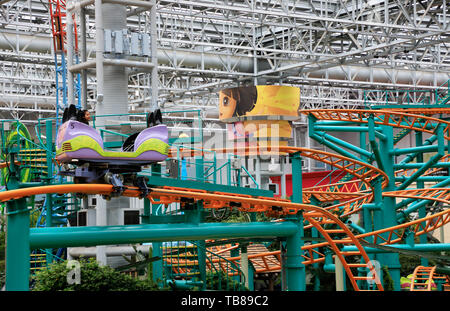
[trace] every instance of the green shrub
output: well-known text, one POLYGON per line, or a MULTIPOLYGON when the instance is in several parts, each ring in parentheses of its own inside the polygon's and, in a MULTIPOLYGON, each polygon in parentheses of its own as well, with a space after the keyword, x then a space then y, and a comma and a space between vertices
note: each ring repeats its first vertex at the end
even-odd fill
POLYGON ((231 290, 248 291, 248 289, 242 284, 236 280, 224 273, 225 272, 219 271, 221 272, 206 272, 206 286, 207 290, 231 290))
POLYGON ((0 232, 0 288, 2 288, 5 282, 5 241, 6 235, 4 232, 0 232))
POLYGON ((37 272, 33 278, 34 284, 33 291, 138 291, 159 290, 158 286, 149 280, 140 280, 119 272, 108 266, 100 266, 94 259, 89 260, 80 260, 80 284, 75 283, 71 284, 67 281, 67 276, 71 274, 71 269, 67 265, 66 261, 53 264, 48 268, 37 272))
POLYGON ((394 289, 394 282, 389 272, 389 270, 387 266, 383 266, 382 270, 383 272, 383 287, 385 291, 393 291, 394 289))

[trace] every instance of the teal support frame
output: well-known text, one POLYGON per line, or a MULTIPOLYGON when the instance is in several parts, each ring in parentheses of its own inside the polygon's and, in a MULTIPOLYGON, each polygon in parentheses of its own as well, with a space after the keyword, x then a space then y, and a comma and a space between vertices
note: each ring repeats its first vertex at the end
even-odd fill
MULTIPOLYGON (((197 248, 197 257, 200 276, 202 283, 201 289, 206 291, 206 263, 207 259, 206 250, 206 243, 205 238, 201 240, 197 240, 197 243, 200 247, 197 248)), ((203 222, 203 200, 198 200, 195 205, 194 210, 184 212, 190 214, 190 217, 188 217, 189 223, 198 224, 203 222)), ((204 160, 203 157, 197 157, 195 161, 196 163, 196 180, 204 182, 205 178, 204 160)))
MULTIPOLYGON (((379 256, 382 267, 386 265, 393 281, 393 286, 395 291, 401 291, 400 280, 400 267, 399 255, 394 253, 395 254, 383 254, 379 256)), ((381 206, 382 224, 382 228, 388 228, 397 225, 397 221, 395 209, 395 198, 389 197, 383 197, 381 206)), ((391 191, 395 190, 395 174, 393 165, 394 163, 394 156, 389 152, 381 152, 380 155, 383 166, 383 171, 387 174, 389 181, 387 185, 384 189, 384 191, 391 191)), ((394 147, 394 141, 393 128, 390 126, 382 126, 382 132, 388 138, 385 140, 379 140, 381 150, 392 150, 394 147)), ((376 225, 375 230, 380 229, 376 225)), ((381 190, 381 185, 379 185, 379 186, 381 190)))
MULTIPOLYGON (((445 154, 445 140, 443 132, 444 126, 440 124, 437 128, 436 133, 438 144, 437 146, 427 146, 430 147, 436 147, 437 154, 431 157, 431 159, 427 162, 412 175, 396 189, 403 190, 412 183, 431 167, 437 163, 445 154)), ((418 157, 418 161, 423 162, 423 154, 419 151, 415 156, 418 157)), ((420 149, 424 146, 416 146, 415 150, 416 149, 420 149)), ((410 149, 415 149, 413 148, 407 148, 410 149)))
MULTIPOLYGON (((431 202, 430 200, 419 200, 412 198, 407 199, 403 200, 397 204, 396 205, 396 210, 400 209, 415 201, 418 201, 417 202, 413 204, 402 212, 397 213, 397 219, 399 222, 404 221, 406 215, 408 215, 411 213, 416 211, 421 207, 431 202)), ((447 187, 450 183, 450 179, 448 176, 447 179, 436 184, 429 188, 436 188, 447 187)))
POLYGON ((18 200, 7 202, 7 225, 6 248, 6 291, 29 291, 30 264, 30 251, 29 232, 30 220, 29 211, 27 208, 26 199, 23 198, 18 200))
POLYGON ((332 143, 317 133, 315 129, 316 117, 309 113, 308 118, 308 129, 309 137, 313 139, 319 143, 324 145, 337 152, 345 156, 355 160, 359 160, 361 159, 351 153, 332 143))
MULTIPOLYGON (((53 150, 54 146, 53 141, 53 131, 52 120, 46 120, 45 124, 46 126, 46 150, 47 148, 46 157, 47 173, 46 184, 50 185, 53 179, 53 150)), ((46 227, 52 227, 53 223, 53 194, 46 194, 46 212, 45 223, 46 227)), ((46 249, 46 262, 49 266, 53 261, 53 249, 46 249)))
POLYGON ((375 130, 374 116, 371 114, 369 117, 368 121, 369 135, 368 133, 369 138, 369 142, 372 149, 373 154, 375 158, 375 160, 379 168, 384 171, 384 165, 379 147, 376 141, 375 130))
MULTIPOLYGON (((30 243, 29 239, 30 215, 27 205, 26 197, 16 200, 6 202, 7 225, 6 238, 6 285, 5 287, 7 291, 29 291, 30 261, 30 243)), ((15 153, 11 151, 10 158, 9 177, 7 183, 7 189, 11 190, 19 188, 20 181, 19 180, 20 172, 19 168, 15 164, 15 153)))
MULTIPOLYGON (((153 262, 152 265, 153 281, 161 286, 163 285, 163 263, 162 259, 153 262)), ((152 243, 152 255, 155 257, 163 258, 162 246, 162 242, 156 242, 156 241, 152 243)), ((147 213, 150 212, 149 218, 147 218, 147 222, 151 222, 153 218, 158 218, 158 210, 161 204, 153 204, 149 202, 150 207, 150 211, 146 211, 147 213)), ((153 164, 151 167, 152 176, 155 175, 159 178, 161 175, 161 164, 153 164)))
MULTIPOLYGON (((405 164, 410 162, 420 153, 418 152, 413 150, 414 152, 407 155, 400 163, 401 164, 405 164)), ((425 141, 420 147, 429 146, 434 143, 437 139, 438 138, 437 135, 434 135, 432 136, 426 140, 425 141)))
POLYGON ((240 194, 249 195, 257 197, 260 196, 269 198, 273 198, 273 192, 269 190, 259 189, 255 188, 239 187, 217 184, 203 182, 199 181, 189 180, 182 180, 171 178, 167 178, 156 176, 147 176, 149 179, 148 183, 149 187, 154 186, 162 186, 179 187, 193 189, 199 189, 208 191, 213 192, 222 192, 240 194))
MULTIPOLYGON (((415 142, 417 147, 422 146, 423 142, 423 133, 420 131, 416 131, 415 136, 415 142)), ((425 218, 426 216, 426 207, 424 206, 420 208, 419 209, 419 218, 425 218)), ((419 242, 425 244, 427 243, 427 236, 425 235, 420 235, 419 238, 419 242)), ((419 188, 423 189, 425 186, 424 181, 416 180, 417 188, 419 188)), ((416 161, 422 163, 424 160, 423 154, 419 153, 416 158, 416 161)), ((420 257, 421 265, 423 266, 428 266, 428 260, 425 258, 420 257)), ((438 141, 439 143, 439 138, 438 141)))
MULTIPOLYGON (((302 262, 302 257, 303 253, 301 248, 304 244, 303 216, 301 211, 294 216, 288 218, 297 228, 295 234, 288 236, 286 242, 286 265, 285 269, 286 273, 286 289, 289 291, 306 291, 306 273, 304 264, 302 262)), ((293 191, 292 198, 292 202, 297 203, 302 203, 302 161, 300 153, 297 152, 291 155, 292 161, 292 187, 293 191)))
POLYGON ((263 238, 288 237, 294 235, 298 232, 298 225, 290 221, 284 222, 232 223, 211 223, 189 224, 185 223, 181 224, 162 224, 114 226, 65 227, 39 228, 30 228, 30 246, 32 249, 39 248, 49 248, 87 246, 156 242, 230 238, 263 238))

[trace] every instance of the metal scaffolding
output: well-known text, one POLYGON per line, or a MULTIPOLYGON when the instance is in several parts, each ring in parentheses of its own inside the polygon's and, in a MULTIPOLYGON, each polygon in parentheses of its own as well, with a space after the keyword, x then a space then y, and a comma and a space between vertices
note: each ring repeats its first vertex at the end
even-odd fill
MULTIPOLYGON (((151 91, 158 90, 157 100, 164 109, 181 106, 202 108, 207 116, 214 117, 214 109, 218 104, 217 91, 227 87, 249 84, 280 84, 302 87, 302 104, 307 108, 356 108, 363 107, 363 90, 382 89, 435 89, 450 78, 449 27, 449 4, 444 0, 421 1, 417 0, 340 0, 279 1, 265 0, 227 1, 202 0, 196 1, 157 1, 154 12, 145 6, 152 1, 127 1, 127 27, 131 33, 148 34, 156 41, 157 72, 136 63, 128 62, 129 92, 128 101, 129 111, 143 112, 150 107, 151 91), (156 29, 151 29, 152 13, 156 19, 156 29), (158 88, 151 88, 151 79, 158 81, 158 88)), ((54 116, 56 108, 55 95, 55 74, 49 8, 44 2, 32 0, 1 1, 0 12, 0 117, 20 119, 29 123, 39 117, 54 116)), ((79 29, 79 44, 86 47, 84 55, 77 55, 84 66, 68 64, 73 73, 83 68, 85 87, 82 91, 84 104, 94 109, 97 99, 98 81, 94 70, 97 58, 94 0, 74 0, 67 2, 67 8, 73 12, 82 10, 84 14, 77 14, 77 23, 86 29, 79 29)))

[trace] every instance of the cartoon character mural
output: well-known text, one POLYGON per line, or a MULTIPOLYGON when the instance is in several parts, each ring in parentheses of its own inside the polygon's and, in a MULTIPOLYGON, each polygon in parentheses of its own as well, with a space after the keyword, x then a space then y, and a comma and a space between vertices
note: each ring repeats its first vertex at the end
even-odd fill
POLYGON ((254 86, 230 88, 220 91, 219 96, 219 119, 224 122, 233 122, 245 120, 261 120, 265 119, 292 120, 298 119, 299 115, 300 101, 300 89, 296 87, 272 85, 265 85, 261 86, 254 86))
POLYGON ((267 148, 273 150, 273 147, 282 146, 286 146, 288 141, 292 136, 292 130, 291 121, 299 119, 300 99, 300 89, 296 87, 275 85, 259 85, 255 86, 237 87, 223 90, 219 92, 219 119, 223 122, 227 123, 227 140, 234 141, 235 147, 246 147, 255 146, 267 148))

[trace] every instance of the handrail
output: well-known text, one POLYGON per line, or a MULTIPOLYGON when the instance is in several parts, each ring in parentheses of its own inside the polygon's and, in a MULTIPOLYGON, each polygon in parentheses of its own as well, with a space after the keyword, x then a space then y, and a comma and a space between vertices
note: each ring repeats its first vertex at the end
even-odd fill
POLYGON ((110 134, 119 136, 124 137, 129 137, 129 135, 117 132, 115 132, 113 131, 100 128, 99 131, 101 132, 101 136, 103 139, 103 133, 105 132, 110 134))
POLYGON ((243 169, 251 179, 254 183, 256 186, 258 190, 260 187, 256 180, 253 177, 244 166, 241 166, 241 169, 243 169))
POLYGON ((406 108, 408 104, 409 105, 414 103, 418 105, 432 105, 431 103, 432 95, 434 94, 434 105, 440 105, 441 99, 450 96, 450 80, 447 81, 438 86, 433 90, 419 90, 415 89, 411 90, 406 89, 384 90, 374 90, 364 91, 364 106, 367 108, 379 106, 400 105, 394 100, 402 97, 401 93, 406 93, 407 100, 403 104, 406 108), (424 94, 430 93, 430 96, 425 96, 421 100, 420 97, 412 101, 410 94, 415 96, 417 93, 426 95, 424 94), (439 90, 446 86, 448 92, 446 96, 439 96, 439 90), (377 98, 378 97, 382 96, 383 98, 371 100, 370 101, 369 94, 377 94, 377 98))
MULTIPOLYGON (((245 284, 245 275, 238 265, 235 262, 231 261, 224 257, 211 251, 205 247, 199 245, 193 241, 189 241, 193 244, 209 253, 214 256, 219 257, 219 259, 222 259, 231 266, 232 265, 237 272, 241 280, 239 283, 240 285, 245 284)), ((220 281, 221 276, 220 271, 218 271, 218 270, 214 264, 214 260, 209 256, 205 256, 210 262, 212 269, 213 267, 216 272, 218 272, 219 280, 220 281)), ((227 290, 229 290, 228 287, 228 278, 227 281, 227 290)), ((221 281, 220 283, 219 281, 219 285, 221 288, 221 281)), ((229 275, 229 272, 225 274, 229 275)), ((222 265, 219 266, 222 268, 222 265)))

